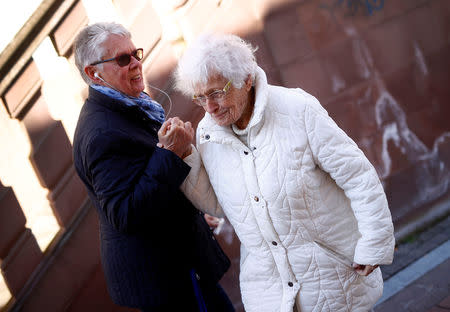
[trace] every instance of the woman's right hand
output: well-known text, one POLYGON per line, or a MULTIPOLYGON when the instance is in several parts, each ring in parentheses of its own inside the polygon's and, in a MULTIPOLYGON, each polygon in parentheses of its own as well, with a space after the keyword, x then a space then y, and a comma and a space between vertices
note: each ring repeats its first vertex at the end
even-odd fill
POLYGON ((194 130, 190 122, 184 122, 176 116, 165 121, 158 132, 159 143, 156 146, 170 150, 174 153, 181 158, 187 157, 191 152, 191 145, 194 135, 194 130))
POLYGON ((356 273, 363 276, 367 276, 373 272, 378 266, 379 265, 373 265, 375 266, 369 265, 363 265, 355 263, 353 263, 352 266, 356 273))

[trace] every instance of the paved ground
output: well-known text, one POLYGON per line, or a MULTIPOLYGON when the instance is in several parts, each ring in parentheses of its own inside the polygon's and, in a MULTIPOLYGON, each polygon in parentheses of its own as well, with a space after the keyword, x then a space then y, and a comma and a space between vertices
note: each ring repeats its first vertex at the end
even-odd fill
POLYGON ((450 216, 448 216, 426 230, 410 237, 406 241, 399 244, 396 250, 393 265, 382 267, 383 275, 385 281, 384 294, 373 310, 375 312, 437 312, 450 311, 450 216))

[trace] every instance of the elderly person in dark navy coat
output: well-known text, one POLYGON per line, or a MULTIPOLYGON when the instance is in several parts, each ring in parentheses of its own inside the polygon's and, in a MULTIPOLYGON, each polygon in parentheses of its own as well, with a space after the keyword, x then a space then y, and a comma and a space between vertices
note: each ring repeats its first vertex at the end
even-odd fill
POLYGON ((142 72, 143 50, 135 47, 127 30, 118 23, 98 23, 85 27, 78 35, 75 42, 75 61, 82 77, 89 85, 89 95, 81 111, 74 138, 74 161, 76 170, 86 187, 91 200, 98 212, 101 244, 101 258, 109 293, 116 304, 140 309, 146 311, 235 311, 218 282, 229 267, 229 261, 215 240, 203 217, 184 196, 179 188, 191 169, 183 160, 183 156, 189 153, 194 132, 191 125, 175 117, 164 129, 164 133, 159 131, 165 119, 164 109, 146 94, 142 72))

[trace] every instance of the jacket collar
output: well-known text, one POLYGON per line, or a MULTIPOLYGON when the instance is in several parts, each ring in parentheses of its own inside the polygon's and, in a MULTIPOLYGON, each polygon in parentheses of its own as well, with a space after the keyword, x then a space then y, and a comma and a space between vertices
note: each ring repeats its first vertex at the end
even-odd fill
MULTIPOLYGON (((264 112, 267 104, 268 94, 268 87, 267 78, 264 70, 257 66, 255 77, 255 104, 252 116, 247 127, 250 135, 252 131, 256 131, 263 125, 264 119, 264 112)), ((206 112, 201 124, 199 131, 200 144, 210 141, 219 141, 222 143, 227 144, 240 143, 239 139, 234 134, 230 126, 221 126, 217 125, 209 113, 206 112)))
POLYGON ((110 111, 119 113, 123 115, 138 121, 141 122, 158 125, 158 130, 161 125, 158 121, 150 118, 137 106, 127 106, 121 101, 108 96, 98 91, 91 87, 89 87, 89 93, 87 101, 86 99, 86 104, 90 105, 90 109, 92 109, 96 106, 100 106, 110 111))
POLYGON ((109 110, 122 113, 129 112, 130 108, 125 105, 120 101, 106 95, 96 90, 90 86, 89 87, 89 93, 87 101, 89 103, 95 103, 95 105, 98 105, 103 107, 109 110))

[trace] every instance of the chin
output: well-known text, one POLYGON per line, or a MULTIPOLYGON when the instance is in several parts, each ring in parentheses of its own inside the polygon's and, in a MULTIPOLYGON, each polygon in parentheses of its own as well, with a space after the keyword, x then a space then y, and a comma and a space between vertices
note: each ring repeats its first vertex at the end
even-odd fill
POLYGON ((139 97, 139 96, 144 89, 143 88, 141 89, 133 90, 132 93, 133 91, 133 96, 135 97, 139 97))
POLYGON ((216 124, 220 126, 229 126, 233 123, 225 120, 220 120, 222 121, 215 120, 216 124))

